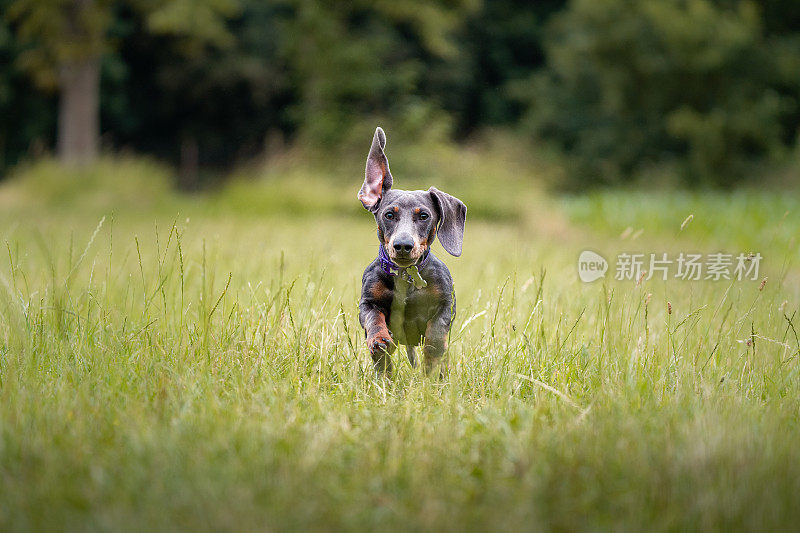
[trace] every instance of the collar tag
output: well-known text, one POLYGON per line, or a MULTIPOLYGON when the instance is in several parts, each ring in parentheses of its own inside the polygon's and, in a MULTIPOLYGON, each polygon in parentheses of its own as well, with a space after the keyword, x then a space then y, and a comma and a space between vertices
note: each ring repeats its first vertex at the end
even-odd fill
POLYGON ((418 290, 427 286, 427 282, 422 278, 420 274, 417 265, 406 268, 406 272, 410 279, 418 290))

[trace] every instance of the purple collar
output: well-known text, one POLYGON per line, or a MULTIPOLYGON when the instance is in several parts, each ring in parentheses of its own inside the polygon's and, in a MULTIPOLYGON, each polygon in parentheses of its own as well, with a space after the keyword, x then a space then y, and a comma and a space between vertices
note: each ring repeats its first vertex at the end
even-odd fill
POLYGON ((396 264, 390 259, 383 246, 379 244, 379 252, 378 259, 382 270, 389 276, 397 276, 402 273, 405 273, 406 269, 416 266, 419 272, 424 268, 428 261, 430 256, 430 250, 427 250, 421 261, 408 267, 402 267, 396 264))

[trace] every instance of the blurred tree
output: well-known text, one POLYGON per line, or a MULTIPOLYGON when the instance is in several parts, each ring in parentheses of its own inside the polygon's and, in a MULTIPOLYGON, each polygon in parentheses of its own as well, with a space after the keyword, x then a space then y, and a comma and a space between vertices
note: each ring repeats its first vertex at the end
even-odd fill
POLYGON ((528 123, 537 135, 554 141, 573 156, 576 183, 612 183, 632 177, 651 166, 677 162, 684 169, 687 181, 721 185, 734 182, 745 174, 749 162, 771 156, 782 149, 787 136, 781 121, 797 106, 797 85, 781 88, 797 58, 784 50, 772 48, 764 36, 759 8, 749 2, 714 2, 707 0, 662 0, 651 2, 628 0, 575 0, 566 11, 554 18, 546 42, 548 69, 532 77, 528 94, 531 107, 528 123))
POLYGON ((427 58, 423 81, 425 92, 437 100, 437 104, 454 116, 457 135, 463 136, 478 128, 488 125, 507 125, 516 124, 525 110, 525 103, 516 96, 515 85, 528 78, 533 71, 542 67, 546 61, 542 44, 543 30, 550 16, 564 7, 566 0, 540 0, 536 2, 521 0, 494 0, 480 3, 477 9, 470 11, 456 36, 460 53, 454 57, 440 58, 427 58))
POLYGON ((406 129, 419 131, 432 126, 431 122, 436 110, 421 91, 421 82, 426 65, 424 56, 453 60, 461 53, 453 35, 468 12, 476 7, 476 2, 468 0, 410 1, 400 2, 385 0, 359 0, 352 2, 338 2, 334 0, 288 0, 294 12, 285 21, 287 40, 287 57, 292 69, 292 81, 298 87, 299 103, 293 110, 294 119, 310 138, 329 146, 342 141, 351 125, 360 118, 371 115, 394 116, 406 129))
POLYGON ((441 138, 446 132, 462 136, 486 126, 522 126, 540 139, 552 141, 575 164, 574 184, 616 183, 646 174, 650 168, 678 168, 690 183, 728 184, 746 174, 751 164, 780 155, 797 140, 800 103, 800 4, 794 0, 571 0, 446 0, 397 2, 386 0, 73 0, 0 0, 0 103, 0 169, 34 145, 56 140, 64 161, 87 161, 96 154, 99 130, 107 146, 132 149, 178 162, 183 188, 198 188, 207 167, 222 167, 263 151, 266 137, 308 140, 324 148, 361 147, 364 132, 379 121, 404 136, 441 138))
POLYGON ((9 7, 9 15, 16 24, 19 37, 31 46, 19 55, 19 64, 32 75, 37 84, 47 89, 57 89, 59 93, 58 136, 58 152, 63 161, 70 163, 91 161, 96 156, 99 136, 99 67, 101 55, 107 50, 105 30, 110 21, 110 0, 17 0, 9 7))
MULTIPOLYGON (((0 16, 0 171, 18 161, 34 145, 44 148, 51 143, 55 126, 55 116, 56 104, 51 97, 36 90, 29 76, 22 73, 15 66, 16 58, 24 51, 22 45, 15 37, 13 30, 5 19, 0 16)), ((0 0, 0 13, 6 13, 11 0, 0 0)))
POLYGON ((286 63, 282 56, 285 40, 280 22, 287 12, 286 5, 263 2, 243 2, 226 20, 226 34, 235 38, 201 45, 187 43, 180 36, 154 33, 142 13, 123 7, 117 12, 111 34, 120 44, 118 54, 108 60, 106 65, 103 122, 109 126, 114 144, 153 154, 180 164, 180 187, 187 189, 198 188, 203 167, 222 167, 243 157, 253 156, 262 152, 268 132, 292 130, 284 110, 292 100, 286 63))
MULTIPOLYGON (((18 57, 19 65, 31 74, 39 87, 59 92, 58 132, 57 139, 59 157, 66 163, 86 163, 96 158, 99 141, 100 68, 102 56, 113 49, 114 43, 109 39, 108 30, 112 23, 113 5, 112 0, 14 0, 9 9, 9 17, 16 25, 19 38, 29 46, 18 57)), ((153 33, 177 36, 186 56, 191 56, 206 46, 225 45, 233 40, 225 25, 225 19, 237 10, 236 0, 130 0, 131 7, 145 14, 148 29, 153 33)))
MULTIPOLYGON (((211 90, 221 82, 237 83, 239 77, 232 73, 228 63, 218 63, 219 56, 237 45, 237 41, 229 26, 229 21, 239 15, 241 7, 237 0, 172 0, 165 2, 154 0, 131 0, 136 15, 141 19, 138 28, 143 31, 136 38, 158 47, 151 50, 150 62, 145 67, 156 76, 157 88, 146 103, 161 111, 161 118, 174 121, 166 127, 178 137, 179 169, 179 185, 186 190, 197 189, 199 180, 200 150, 198 136, 202 134, 203 119, 209 118, 201 112, 202 106, 217 106, 211 90)), ((135 77, 138 86, 149 75, 145 72, 138 72, 135 77)), ((150 112, 140 108, 146 115, 150 112)))
POLYGON ((775 69, 771 76, 775 81, 773 88, 778 94, 789 99, 794 104, 782 114, 781 128, 785 145, 797 144, 800 125, 800 69, 800 3, 795 0, 761 0, 759 5, 763 13, 763 29, 766 41, 765 46, 774 57, 773 65, 775 69))

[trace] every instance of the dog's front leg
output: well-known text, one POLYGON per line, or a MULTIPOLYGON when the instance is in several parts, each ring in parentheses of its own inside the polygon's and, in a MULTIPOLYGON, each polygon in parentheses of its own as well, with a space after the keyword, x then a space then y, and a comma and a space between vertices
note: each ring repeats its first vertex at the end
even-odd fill
POLYGON ((391 376, 392 370, 392 365, 390 355, 395 350, 395 345, 388 329, 384 313, 373 305, 366 303, 362 303, 359 307, 359 318, 361 323, 365 330, 367 345, 371 355, 376 372, 380 373, 384 373, 391 376))
POLYGON ((448 346, 447 342, 452 321, 452 310, 449 302, 442 306, 437 314, 428 322, 426 330, 423 348, 424 358, 424 368, 426 373, 430 374, 438 368, 440 377, 443 377, 445 369, 445 356, 448 346))

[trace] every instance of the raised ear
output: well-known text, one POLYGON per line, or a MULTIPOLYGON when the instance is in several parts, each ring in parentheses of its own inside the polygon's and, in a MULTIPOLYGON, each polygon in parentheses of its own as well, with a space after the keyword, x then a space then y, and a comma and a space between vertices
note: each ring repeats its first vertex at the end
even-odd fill
POLYGON ((373 210, 385 192, 392 188, 392 177, 389 170, 388 161, 384 153, 384 149, 386 142, 385 132, 377 126, 373 139, 370 151, 367 159, 365 173, 365 180, 358 194, 358 198, 366 209, 373 210))
POLYGON ((463 238, 467 208, 463 202, 456 198, 433 187, 428 190, 438 211, 439 217, 438 234, 439 240, 446 251, 452 255, 457 257, 461 255, 463 238))

